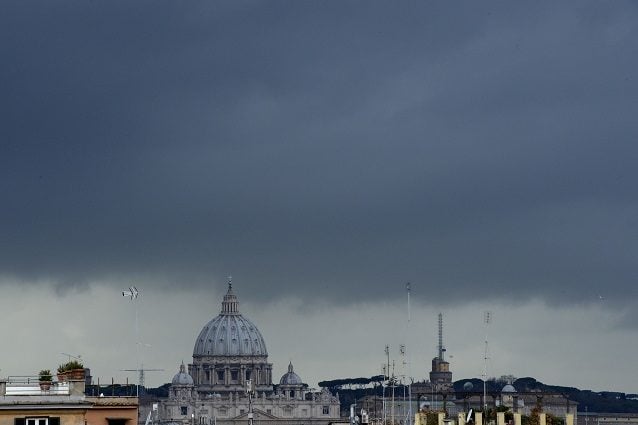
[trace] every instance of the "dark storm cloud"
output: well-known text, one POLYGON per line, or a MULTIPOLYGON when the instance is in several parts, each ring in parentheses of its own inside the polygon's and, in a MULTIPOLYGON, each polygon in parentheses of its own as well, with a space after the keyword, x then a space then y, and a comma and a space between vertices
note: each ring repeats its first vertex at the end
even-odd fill
POLYGON ((638 125, 634 117, 638 100, 636 7, 631 2, 554 4, 524 8, 504 2, 456 7, 447 3, 420 5, 349 2, 264 2, 179 4, 168 2, 15 2, 6 6, 0 24, 3 136, 1 159, 0 273, 27 281, 55 281, 60 288, 101 279, 148 276, 167 284, 205 284, 231 271, 247 289, 269 288, 269 297, 288 292, 345 299, 385 296, 400 290, 408 279, 419 289, 415 294, 437 302, 467 298, 541 298, 586 301, 604 293, 612 301, 636 296, 637 210, 635 195, 638 125))

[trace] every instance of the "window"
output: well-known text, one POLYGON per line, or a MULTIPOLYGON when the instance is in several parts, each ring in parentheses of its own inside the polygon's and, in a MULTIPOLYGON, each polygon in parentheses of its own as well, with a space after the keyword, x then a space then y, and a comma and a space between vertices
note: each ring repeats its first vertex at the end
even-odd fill
POLYGON ((14 423, 16 425, 60 425, 60 417, 39 417, 35 418, 31 418, 15 418, 14 423))
POLYGON ((218 370, 217 373, 218 382, 223 383, 224 381, 224 371, 222 370, 218 370))
POLYGON ((251 372, 250 370, 246 370, 245 374, 245 378, 246 380, 250 380, 251 378, 251 372))
POLYGON ((207 383, 210 382, 210 373, 211 372, 207 371, 205 373, 205 379, 207 383))
POLYGON ((245 413, 245 409, 240 409, 240 415, 243 415, 245 413))
POLYGON ((181 415, 186 415, 188 414, 188 410, 187 406, 182 406, 180 407, 181 415))
POLYGON ((237 381, 238 379, 238 372, 237 370, 233 370, 232 372, 231 370, 231 380, 233 381, 237 381))
POLYGON ((267 414, 271 415, 272 413, 272 409, 267 409, 266 412, 267 414))
POLYGON ((107 421, 108 425, 126 425, 127 419, 108 419, 107 417, 107 421))
POLYGON ((295 397, 295 392, 296 391, 292 390, 290 392, 290 397, 293 398, 295 397))
POLYGON ((322 408, 322 412, 324 415, 328 415, 329 413, 329 406, 323 406, 322 408))

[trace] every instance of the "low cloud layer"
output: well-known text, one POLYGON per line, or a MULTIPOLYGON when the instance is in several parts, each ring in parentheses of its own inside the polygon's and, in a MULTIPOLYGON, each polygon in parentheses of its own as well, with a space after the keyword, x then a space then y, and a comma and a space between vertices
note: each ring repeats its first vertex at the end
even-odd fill
MULTIPOLYGON (((551 307, 540 301, 521 304, 471 302, 438 310, 421 302, 412 302, 409 324, 406 299, 399 297, 384 301, 360 302, 345 306, 316 302, 291 296, 266 303, 244 302, 245 289, 237 286, 241 312, 258 326, 266 341, 275 381, 286 372, 288 362, 292 362, 303 380, 312 387, 324 379, 378 375, 385 361, 384 346, 389 345, 396 374, 420 381, 428 378, 432 359, 437 353, 437 313, 444 313, 444 341, 454 380, 482 376, 484 369, 484 341, 487 334, 489 355, 488 376, 512 374, 518 377, 532 376, 546 383, 601 390, 634 391, 633 377, 623 365, 632 365, 638 340, 625 330, 614 325, 620 314, 612 314, 600 304, 576 307, 551 307), (493 321, 486 327, 481 319, 486 310, 491 311, 493 321), (611 349, 616 367, 609 369, 608 358, 611 349), (404 343, 408 353, 402 358, 398 347, 404 343)), ((182 361, 190 362, 195 341, 202 327, 220 311, 223 288, 173 292, 143 290, 137 302, 128 301, 108 285, 98 284, 83 292, 56 296, 51 290, 11 285, 4 287, 0 307, 11 318, 0 323, 5 348, 0 375, 33 375, 43 368, 53 369, 68 358, 64 353, 82 357, 97 382, 137 382, 136 374, 122 369, 136 369, 138 362, 151 369, 165 369, 145 374, 147 386, 157 386, 170 381, 182 361), (139 347, 135 328, 136 308, 139 322, 139 347), (30 332, 16 332, 15 322, 30 332)))

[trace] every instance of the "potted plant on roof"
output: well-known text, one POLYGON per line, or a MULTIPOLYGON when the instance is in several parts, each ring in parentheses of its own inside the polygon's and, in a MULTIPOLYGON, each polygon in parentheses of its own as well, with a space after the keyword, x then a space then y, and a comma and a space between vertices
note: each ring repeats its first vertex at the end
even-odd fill
POLYGON ((85 372, 83 364, 76 360, 72 360, 63 364, 58 367, 57 372, 58 382, 63 382, 67 380, 82 380, 85 376, 85 372))
POLYGON ((39 372, 39 383, 41 390, 47 391, 51 389, 50 388, 52 383, 52 375, 50 370, 48 369, 44 369, 39 372))
POLYGON ((58 366, 57 371, 57 378, 58 382, 65 382, 66 380, 67 371, 64 364, 62 364, 58 366))
POLYGON ((76 360, 72 360, 60 366, 63 370, 65 376, 67 380, 83 380, 85 377, 85 372, 83 364, 76 360))

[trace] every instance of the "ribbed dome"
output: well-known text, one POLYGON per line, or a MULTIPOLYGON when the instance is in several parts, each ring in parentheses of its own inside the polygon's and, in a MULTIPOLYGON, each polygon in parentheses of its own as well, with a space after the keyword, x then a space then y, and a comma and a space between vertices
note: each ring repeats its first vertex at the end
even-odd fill
POLYGON ((294 372, 292 363, 290 363, 288 367, 288 372, 281 377, 280 381, 280 385, 301 385, 302 381, 300 377, 294 372))
POLYGON ((186 372, 185 367, 183 362, 181 363, 179 372, 173 377, 172 382, 173 385, 193 385, 194 383, 193 378, 186 372))
POLYGON ((232 290, 232 285, 229 281, 228 291, 223 300, 221 313, 210 321, 204 326, 197 339, 194 347, 193 356, 267 356, 267 351, 264 339, 255 325, 239 313, 239 304, 237 298, 232 290))

